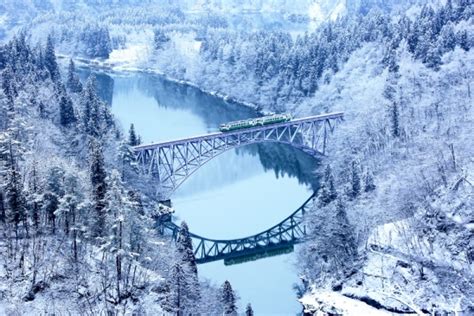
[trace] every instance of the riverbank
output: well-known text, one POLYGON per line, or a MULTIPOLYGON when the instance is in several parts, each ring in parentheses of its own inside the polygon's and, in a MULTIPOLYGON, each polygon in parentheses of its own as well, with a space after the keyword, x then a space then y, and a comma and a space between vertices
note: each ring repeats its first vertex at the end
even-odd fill
POLYGON ((120 65, 107 60, 95 59, 90 59, 59 54, 56 56, 65 62, 72 59, 79 69, 91 69, 101 71, 108 73, 114 73, 118 74, 123 73, 139 73, 159 76, 165 80, 197 89, 203 93, 216 97, 228 102, 241 105, 256 111, 262 115, 272 114, 272 112, 264 111, 262 106, 243 100, 231 96, 227 94, 212 90, 207 89, 191 81, 176 78, 168 75, 164 72, 156 68, 148 67, 138 67, 131 64, 124 64, 120 65))

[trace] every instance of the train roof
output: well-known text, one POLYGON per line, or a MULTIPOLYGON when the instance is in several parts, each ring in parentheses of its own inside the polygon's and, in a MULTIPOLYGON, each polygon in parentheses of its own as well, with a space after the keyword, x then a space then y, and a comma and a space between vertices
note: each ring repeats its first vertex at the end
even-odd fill
POLYGON ((242 120, 232 121, 220 124, 222 126, 226 125, 227 124, 232 124, 243 123, 247 122, 251 120, 264 118, 275 117, 287 117, 292 115, 288 113, 281 113, 279 114, 273 114, 267 115, 260 117, 246 119, 242 120))

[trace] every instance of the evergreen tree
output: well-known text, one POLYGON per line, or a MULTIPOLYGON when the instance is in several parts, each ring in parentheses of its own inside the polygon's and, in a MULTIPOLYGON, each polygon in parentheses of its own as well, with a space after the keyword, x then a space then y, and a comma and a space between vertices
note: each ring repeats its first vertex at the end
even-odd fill
POLYGON ((156 50, 159 50, 163 48, 164 44, 171 40, 170 39, 161 29, 155 29, 154 32, 154 46, 156 50))
POLYGON ((30 212, 30 217, 33 224, 34 229, 38 232, 40 224, 40 218, 41 214, 40 212, 42 207, 43 201, 40 190, 41 182, 40 184, 40 179, 38 175, 38 168, 36 160, 33 164, 32 169, 30 173, 29 179, 28 202, 28 208, 30 212))
POLYGON ((78 263, 83 243, 83 235, 86 226, 86 222, 83 217, 90 208, 90 204, 85 198, 85 189, 86 185, 82 183, 80 178, 73 174, 67 174, 64 180, 64 196, 60 199, 59 212, 60 216, 64 219, 64 231, 70 235, 72 239, 71 248, 73 262, 78 263))
POLYGON ((110 53, 112 50, 112 45, 108 27, 106 26, 92 25, 90 24, 85 26, 80 37, 84 43, 86 48, 85 52, 89 57, 94 58, 109 58, 110 53))
POLYGON ((47 39, 44 58, 44 64, 47 70, 49 71, 51 79, 54 81, 58 81, 60 78, 60 74, 59 69, 56 58, 54 45, 52 36, 50 34, 47 39))
POLYGON ((437 46, 438 45, 432 44, 431 44, 423 60, 427 67, 429 67, 437 71, 440 69, 440 65, 442 64, 440 51, 437 46))
POLYGON ((6 67, 7 61, 7 54, 6 50, 4 46, 0 46, 0 70, 4 69, 6 67))
POLYGON ((134 255, 130 251, 129 244, 126 236, 128 235, 129 231, 128 223, 130 218, 137 215, 132 213, 132 206, 124 189, 119 172, 115 170, 113 170, 107 179, 106 208, 103 210, 107 217, 107 227, 110 227, 109 235, 105 250, 111 253, 115 256, 116 296, 118 301, 120 302, 122 295, 123 267, 123 260, 134 255))
POLYGON ((135 162, 136 159, 133 150, 127 142, 124 141, 119 144, 118 155, 119 155, 118 160, 121 166, 121 170, 122 180, 125 181, 125 179, 130 179, 134 176, 139 172, 137 165, 135 162))
POLYGON ((339 226, 339 228, 336 232, 335 236, 339 243, 343 248, 345 253, 350 257, 355 256, 356 252, 356 243, 355 238, 353 233, 353 229, 349 222, 347 217, 346 208, 342 200, 338 199, 336 206, 336 220, 339 226))
POLYGON ((454 50, 454 49, 456 45, 456 35, 455 35, 453 27, 451 23, 445 25, 442 30, 439 38, 438 39, 437 50, 442 54, 454 50))
POLYGON ((351 165, 351 180, 348 196, 354 199, 360 194, 361 190, 361 180, 359 174, 359 169, 357 164, 354 160, 351 165))
POLYGON ((357 251, 353 229, 348 221, 345 206, 339 197, 335 202, 327 206, 328 209, 322 214, 319 207, 315 205, 309 215, 309 233, 310 239, 304 244, 304 248, 301 253, 302 271, 305 281, 323 287, 333 283, 339 283, 342 278, 352 269, 356 257, 357 251))
POLYGON ((337 197, 337 193, 334 182, 334 179, 330 165, 327 165, 326 169, 325 170, 325 176, 324 174, 325 183, 327 183, 329 188, 329 197, 331 200, 335 200, 337 197))
POLYGON ((468 32, 465 30, 458 32, 456 38, 457 36, 457 42, 460 47, 465 51, 469 51, 471 46, 469 39, 468 32))
POLYGON ((453 21, 453 9, 452 0, 447 0, 447 1, 444 7, 442 8, 444 13, 444 23, 449 23, 447 22, 453 21))
POLYGON ((384 98, 387 100, 388 106, 388 113, 390 125, 391 134, 395 137, 400 137, 399 115, 400 116, 399 112, 396 87, 398 78, 398 73, 390 73, 386 83, 383 93, 384 98))
POLYGON ((193 274, 197 275, 197 266, 196 261, 193 250, 192 240, 190 235, 188 226, 184 220, 181 225, 177 240, 177 248, 178 254, 183 265, 188 267, 193 274))
POLYGON ((189 233, 189 229, 185 221, 182 221, 180 229, 176 243, 177 257, 186 273, 188 288, 186 296, 190 301, 199 301, 200 297, 199 282, 198 277, 198 273, 196 261, 193 249, 192 241, 191 237, 189 233))
POLYGON ((175 263, 172 267, 169 275, 167 281, 166 286, 167 290, 163 301, 161 305, 166 312, 172 313, 179 316, 186 315, 186 308, 189 304, 188 300, 186 296, 188 289, 189 284, 188 283, 187 275, 185 271, 180 263, 175 263))
POLYGON ((73 60, 71 58, 70 60, 68 70, 67 82, 67 86, 70 91, 74 93, 78 93, 82 92, 83 87, 77 74, 76 73, 75 65, 73 60))
POLYGON ((98 141, 91 137, 90 144, 90 152, 89 156, 90 164, 90 176, 93 192, 93 199, 95 214, 92 232, 92 236, 102 236, 104 232, 106 217, 105 211, 106 181, 106 171, 102 147, 99 141, 98 141))
POLYGON ((82 114, 82 118, 81 123, 84 131, 87 135, 92 136, 98 138, 102 136, 103 124, 103 114, 101 110, 102 105, 96 91, 96 80, 94 75, 91 75, 88 79, 84 90, 81 97, 82 114))
POLYGON ((229 281, 226 280, 223 284, 221 288, 221 301, 223 308, 223 315, 237 315, 237 311, 236 300, 235 294, 229 281))
POLYGON ((57 212, 59 208, 59 200, 64 194, 63 188, 63 184, 64 170, 58 167, 54 167, 48 170, 48 175, 46 189, 43 196, 43 207, 49 224, 53 233, 55 233, 56 229, 56 222, 57 212))
POLYGON ((250 303, 246 306, 245 316, 254 316, 254 312, 250 303))
POLYGON ((44 119, 45 118, 47 117, 47 114, 44 103, 41 100, 38 105, 38 110, 40 118, 44 119))
POLYGON ((399 119, 399 115, 398 104, 395 102, 393 102, 390 106, 390 114, 391 128, 392 136, 397 137, 401 136, 400 135, 399 119))
POLYGON ((73 103, 71 99, 66 95, 65 94, 61 96, 59 104, 60 116, 60 124, 65 127, 67 127, 76 122, 76 117, 74 112, 73 103))
POLYGON ((7 99, 10 104, 10 106, 13 106, 14 100, 14 98, 18 95, 17 90, 15 86, 14 74, 12 68, 8 67, 3 71, 2 76, 3 77, 2 84, 2 88, 4 93, 7 98, 7 99))
POLYGON ((11 163, 6 176, 5 192, 6 208, 6 217, 9 223, 13 223, 14 227, 15 234, 18 234, 18 229, 20 224, 23 222, 26 229, 26 209, 25 200, 23 194, 23 189, 21 179, 21 174, 16 165, 16 162, 11 163))
POLYGON ((133 122, 131 125, 130 125, 128 142, 130 146, 135 146, 139 145, 138 137, 137 136, 135 130, 133 122))
POLYGON ((0 223, 5 223, 6 219, 6 213, 5 200, 4 193, 1 189, 0 191, 0 223))
POLYGON ((383 62, 386 67, 388 67, 389 72, 393 73, 397 73, 399 70, 399 66, 397 62, 395 50, 389 47, 387 49, 386 47, 386 52, 384 57, 383 62))
POLYGON ((62 197, 59 200, 58 212, 58 216, 61 220, 63 225, 64 233, 69 234, 71 230, 78 228, 76 226, 77 210, 79 206, 80 202, 83 197, 81 192, 79 190, 80 185, 77 178, 72 175, 67 175, 64 180, 63 189, 64 192, 62 197))
POLYGON ((374 190, 375 190, 376 186, 375 186, 373 177, 371 173, 367 170, 364 175, 364 180, 363 178, 364 186, 364 192, 370 192, 374 190))
POLYGON ((128 220, 128 228, 129 232, 128 241, 131 252, 135 254, 140 254, 146 246, 146 229, 143 228, 146 227, 146 219, 144 211, 144 207, 139 193, 130 190, 127 194, 130 205, 130 212, 128 220))
POLYGON ((108 106, 99 97, 96 91, 96 80, 94 75, 91 75, 87 81, 81 96, 81 126, 85 134, 97 138, 102 138, 106 133, 114 128, 114 120, 108 106))
POLYGON ((337 198, 337 192, 335 188, 334 180, 330 166, 328 164, 325 170, 323 179, 320 185, 319 193, 318 198, 320 205, 323 206, 327 205, 333 201, 337 198))

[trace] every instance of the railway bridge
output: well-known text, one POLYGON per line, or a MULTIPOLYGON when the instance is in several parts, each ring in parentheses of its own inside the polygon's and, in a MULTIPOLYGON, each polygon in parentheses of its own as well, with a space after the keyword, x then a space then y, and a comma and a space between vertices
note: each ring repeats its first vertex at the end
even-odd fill
MULTIPOLYGON (((228 150, 249 144, 271 142, 288 144, 313 156, 325 155, 329 137, 334 130, 337 123, 343 119, 343 112, 336 112, 327 114, 305 117, 268 125, 258 126, 226 132, 219 132, 177 140, 136 146, 134 150, 141 174, 158 185, 158 193, 161 201, 169 200, 173 192, 204 164, 228 150)), ((312 206, 314 199, 314 193, 306 202, 288 217, 281 222, 265 231, 249 237, 230 240, 219 240, 207 238, 191 233, 197 263, 205 263, 223 259, 225 264, 233 264, 293 251, 294 245, 304 241, 306 236, 306 228, 304 222, 304 215, 312 206)), ((177 238, 180 228, 170 220, 161 222, 159 227, 163 232, 177 238)))
POLYGON ((325 114, 295 119, 286 122, 243 129, 230 132, 219 132, 177 140, 136 146, 134 150, 139 167, 141 173, 157 184, 158 193, 161 200, 168 200, 176 189, 189 178, 192 174, 209 161, 228 150, 249 144, 269 142, 274 142, 288 144, 313 156, 324 155, 326 151, 328 139, 334 129, 337 122, 343 119, 343 112, 325 114))

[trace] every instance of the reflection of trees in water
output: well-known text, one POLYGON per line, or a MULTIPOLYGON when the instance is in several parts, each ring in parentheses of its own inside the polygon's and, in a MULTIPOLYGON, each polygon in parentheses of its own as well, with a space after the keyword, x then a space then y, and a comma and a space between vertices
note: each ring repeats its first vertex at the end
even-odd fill
POLYGON ((207 127, 216 127, 220 124, 225 122, 259 116, 255 110, 243 106, 234 102, 227 102, 220 98, 211 95, 191 86, 183 84, 167 81, 155 76, 150 78, 142 78, 146 82, 143 86, 149 95, 153 96, 158 103, 158 105, 166 108, 170 107, 178 109, 185 109, 190 111, 204 120, 207 127))
MULTIPOLYGON (((219 124, 225 122, 259 116, 256 111, 234 102, 227 102, 221 99, 203 92, 200 90, 190 86, 165 80, 158 76, 144 75, 136 75, 135 80, 138 88, 148 95, 153 97, 157 102, 160 107, 189 110, 196 115, 203 119, 207 126, 217 129, 219 124)), ((318 185, 314 172, 318 165, 317 161, 308 155, 290 146, 282 144, 267 144, 248 145, 237 150, 250 153, 253 155, 259 155, 260 160, 265 170, 274 170, 276 177, 285 175, 297 178, 301 184, 310 185, 315 189, 318 185)))
POLYGON ((314 191, 319 187, 319 182, 315 170, 320 166, 320 161, 286 144, 267 143, 265 144, 257 144, 244 147, 239 149, 238 151, 246 151, 259 156, 261 163, 265 170, 274 170, 276 177, 284 176, 295 177, 299 180, 299 183, 311 186, 314 191))
MULTIPOLYGON (((234 102, 229 102, 217 97, 211 95, 189 85, 174 82, 167 80, 160 76, 156 75, 138 73, 122 76, 118 75, 113 77, 104 73, 96 72, 99 95, 107 102, 111 104, 113 97, 114 89, 126 94, 134 89, 137 89, 149 97, 153 98, 157 101, 157 105, 164 108, 185 109, 190 111, 203 119, 207 126, 211 127, 215 127, 224 122, 259 116, 256 111, 234 102)), ((82 80, 85 81, 92 71, 88 69, 80 69, 78 72, 82 80)))

